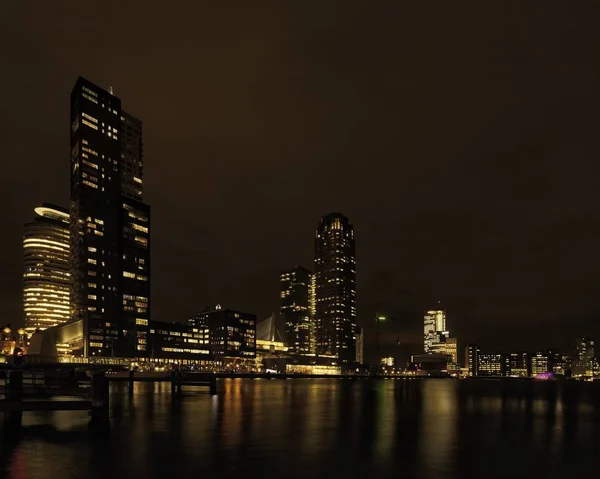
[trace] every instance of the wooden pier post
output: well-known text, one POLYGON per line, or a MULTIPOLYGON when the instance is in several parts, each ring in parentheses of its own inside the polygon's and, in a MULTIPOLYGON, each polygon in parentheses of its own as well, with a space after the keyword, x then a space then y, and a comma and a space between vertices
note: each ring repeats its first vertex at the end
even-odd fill
POLYGON ((172 372, 171 370, 171 392, 173 396, 177 394, 178 392, 178 378, 177 371, 173 370, 172 372))
POLYGON ((212 395, 217 395, 217 380, 216 375, 212 374, 209 379, 210 393, 212 395))
POLYGON ((134 388, 134 371, 133 369, 129 371, 129 393, 132 394, 133 394, 134 388))
POLYGON ((7 384, 5 396, 7 400, 16 401, 22 401, 23 397, 23 372, 19 370, 14 370, 7 373, 8 375, 8 384, 7 384))
MULTIPOLYGON (((7 373, 7 377, 8 381, 5 381, 5 399, 11 401, 23 401, 23 372, 19 370, 13 370, 7 373)), ((10 411, 5 413, 5 429, 7 436, 16 436, 20 433, 22 421, 22 411, 18 410, 16 411, 10 411)))
POLYGON ((109 418, 109 382, 104 372, 99 371, 92 373, 92 396, 91 415, 90 426, 101 429, 105 429, 109 427, 110 423, 109 418))

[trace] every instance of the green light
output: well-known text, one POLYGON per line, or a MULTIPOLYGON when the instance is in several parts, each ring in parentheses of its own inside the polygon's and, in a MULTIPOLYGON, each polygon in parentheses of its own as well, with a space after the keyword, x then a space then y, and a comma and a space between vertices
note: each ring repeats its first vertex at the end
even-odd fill
POLYGON ((378 319, 380 321, 386 320, 386 317, 384 316, 378 316, 377 320, 378 319))

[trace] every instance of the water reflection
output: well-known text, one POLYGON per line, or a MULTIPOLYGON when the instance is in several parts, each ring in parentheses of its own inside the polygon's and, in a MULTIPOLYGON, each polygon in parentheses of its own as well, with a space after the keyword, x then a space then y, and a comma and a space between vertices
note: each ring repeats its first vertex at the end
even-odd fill
MULTIPOLYGON (((413 477, 430 478, 465 477, 572 477, 592 471, 600 446, 600 385, 582 383, 538 383, 530 381, 370 380, 254 380, 227 379, 219 382, 219 396, 212 397, 199 389, 186 391, 178 400, 171 397, 169 384, 137 383, 131 395, 125 384, 115 384, 111 390, 111 433, 105 438, 89 433, 87 412, 25 413, 19 436, 2 434, 0 450, 0 476, 16 479, 26 478, 133 477, 197 477, 203 473, 216 477, 264 476, 299 477, 413 477)), ((5 420, 0 415, 3 431, 5 420)))

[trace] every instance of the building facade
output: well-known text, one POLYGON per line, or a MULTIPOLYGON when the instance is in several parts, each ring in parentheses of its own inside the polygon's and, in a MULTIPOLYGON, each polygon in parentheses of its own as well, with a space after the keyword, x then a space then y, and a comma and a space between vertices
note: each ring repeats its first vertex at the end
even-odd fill
POLYGON ((210 352, 213 358, 238 358, 253 359, 256 355, 256 338, 257 322, 254 314, 240 312, 222 308, 219 304, 213 308, 209 307, 189 320, 192 329, 207 329, 209 333, 209 340, 210 352))
POLYGON ((510 376, 517 377, 528 377, 531 375, 530 364, 530 356, 527 352, 521 351, 520 352, 510 353, 509 356, 509 362, 510 376))
POLYGON ((531 356, 531 375, 535 377, 536 375, 554 371, 553 370, 553 359, 554 353, 550 351, 539 351, 531 356))
POLYGON ((357 326, 356 331, 356 362, 359 364, 364 364, 364 328, 361 326, 357 326))
POLYGON ((446 312, 442 309, 426 311, 424 315, 424 352, 429 353, 444 354, 446 351, 446 347, 445 343, 449 336, 446 326, 446 312))
POLYGON ((315 294, 316 298, 315 315, 317 331, 316 346, 316 354, 335 356, 340 363, 353 363, 356 358, 356 270, 354 229, 346 217, 339 213, 330 213, 322 218, 317 228, 315 242, 315 294))
POLYGON ((502 355, 499 353, 479 353, 478 370, 478 376, 502 376, 503 367, 502 366, 502 355))
POLYGON ((576 359, 573 370, 574 375, 579 376, 592 376, 593 362, 595 355, 595 343, 593 339, 584 337, 582 337, 577 340, 576 351, 576 359))
POLYGON ((87 355, 130 357, 146 352, 148 321, 150 315, 149 254, 149 206, 142 204, 142 169, 141 122, 122 111, 120 98, 80 77, 71 92, 71 194, 70 217, 71 259, 71 294, 74 320, 83 320, 84 338, 81 354, 87 355))
POLYGON ((71 319, 69 258, 70 252, 69 225, 69 215, 67 210, 50 204, 45 204, 35 209, 36 216, 33 222, 25 224, 23 242, 24 269, 23 280, 23 312, 25 329, 29 337, 37 330, 42 330, 65 322, 71 319))
POLYGON ((456 371, 460 369, 460 365, 458 363, 458 342, 457 338, 447 338, 445 344, 445 352, 449 357, 449 362, 448 369, 451 371, 456 371))
POLYGON ((479 346, 475 344, 468 344, 465 349, 465 368, 467 372, 470 377, 478 377, 479 373, 480 358, 481 350, 479 346))
POLYGON ((280 280, 281 290, 280 294, 281 304, 280 310, 285 324, 285 341, 290 351, 302 354, 315 354, 315 326, 314 322, 315 308, 315 285, 314 274, 301 266, 296 267, 280 274, 280 280))
POLYGON ((189 325, 178 323, 173 323, 158 321, 150 321, 148 325, 149 329, 147 339, 149 358, 168 359, 174 359, 184 361, 190 360, 203 361, 208 361, 210 357, 209 333, 207 328, 200 328, 189 325))

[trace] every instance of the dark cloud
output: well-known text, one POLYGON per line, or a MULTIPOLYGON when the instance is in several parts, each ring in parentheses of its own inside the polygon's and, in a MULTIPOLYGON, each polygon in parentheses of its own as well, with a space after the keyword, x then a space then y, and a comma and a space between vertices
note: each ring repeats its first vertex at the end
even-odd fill
POLYGON ((492 348, 571 346, 576 335, 598 333, 598 197, 599 61, 598 6, 587 2, 496 4, 473 2, 428 4, 389 2, 285 2, 212 6, 188 2, 3 2, 0 13, 0 87, 3 93, 0 124, 3 163, 1 196, 5 206, 0 251, 0 314, 3 321, 20 321, 21 232, 35 205, 45 201, 68 203, 68 105, 70 88, 79 74, 103 86, 112 85, 127 110, 145 120, 145 196, 153 210, 153 314, 156 319, 180 320, 209 303, 220 302, 264 316, 278 307, 277 272, 294 264, 312 265, 313 233, 320 215, 337 209, 348 215, 356 227, 359 316, 372 340, 374 311, 385 310, 395 317, 384 337, 388 347, 406 356, 420 341, 422 310, 439 299, 449 308, 449 325, 462 341, 479 341, 492 348))

